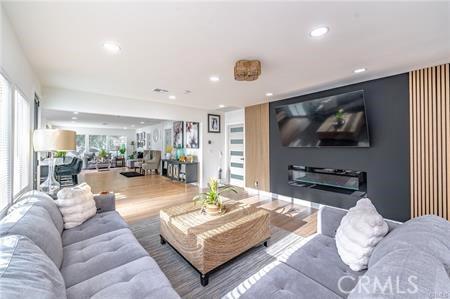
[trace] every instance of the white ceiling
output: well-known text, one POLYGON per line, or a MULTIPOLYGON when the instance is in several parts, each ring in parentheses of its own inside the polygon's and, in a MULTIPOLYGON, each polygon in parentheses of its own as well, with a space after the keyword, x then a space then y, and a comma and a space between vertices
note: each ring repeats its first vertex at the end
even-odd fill
POLYGON ((16 1, 2 3, 33 67, 44 86, 50 86, 213 109, 220 104, 240 107, 264 101, 266 91, 274 93, 272 100, 291 95, 393 74, 450 60, 450 2, 260 2, 133 2, 23 2, 16 1), (233 67, 237 59, 260 59, 262 63, 262 76, 255 82, 234 82, 233 67), (122 49, 121 55, 108 55, 102 48, 103 41, 118 40, 122 49), (331 31, 321 39, 313 39, 308 36, 309 31, 319 25, 327 25, 331 31), (152 88, 165 88, 178 97, 170 101, 166 95, 154 94, 152 88), (218 75, 222 80, 213 84, 207 79, 212 75, 218 75), (368 71, 361 74, 353 74, 353 70, 364 66, 368 71), (185 89, 193 90, 191 95, 183 95, 185 89))
POLYGON ((47 109, 42 109, 42 118, 48 123, 58 127, 97 128, 112 129, 135 130, 148 126, 161 123, 161 120, 129 117, 113 115, 109 115, 85 113, 74 114, 74 112, 47 109), (78 118, 75 120, 71 119, 74 117, 78 118), (140 123, 144 121, 144 125, 140 123))

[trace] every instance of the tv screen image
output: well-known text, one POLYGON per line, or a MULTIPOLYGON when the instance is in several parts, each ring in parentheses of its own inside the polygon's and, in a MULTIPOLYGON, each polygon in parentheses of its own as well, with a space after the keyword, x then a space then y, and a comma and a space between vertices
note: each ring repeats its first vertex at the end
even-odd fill
POLYGON ((370 147, 369 134, 366 116, 364 96, 364 92, 360 90, 352 92, 285 105, 276 107, 275 111, 281 138, 281 142, 283 146, 294 147, 325 147, 329 146, 370 147))

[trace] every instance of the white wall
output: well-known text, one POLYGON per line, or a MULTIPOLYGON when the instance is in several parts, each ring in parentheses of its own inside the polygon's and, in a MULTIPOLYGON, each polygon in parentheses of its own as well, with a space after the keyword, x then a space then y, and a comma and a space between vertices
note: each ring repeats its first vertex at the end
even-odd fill
POLYGON ((33 70, 25 55, 25 54, 19 42, 4 10, 0 2, 0 22, 1 26, 0 31, 0 65, 1 71, 7 78, 13 84, 21 91, 28 100, 32 101, 34 98, 34 93, 41 94, 41 90, 39 81, 35 75, 33 70))
MULTIPOLYGON (((42 108, 69 111, 77 111, 83 113, 95 113, 167 120, 172 120, 195 121, 200 122, 200 148, 197 152, 198 159, 200 163, 200 181, 202 186, 205 186, 209 177, 217 177, 218 169, 223 166, 223 157, 221 157, 224 151, 224 118, 222 114, 221 129, 221 134, 207 133, 207 110, 162 103, 121 97, 109 96, 85 92, 56 88, 43 88, 42 108)), ((213 110, 213 114, 221 114, 213 110)))
POLYGON ((140 148, 140 150, 159 150, 163 152, 164 152, 163 145, 163 136, 162 138, 163 130, 163 124, 161 121, 161 123, 144 127, 136 130, 136 134, 137 133, 145 132, 147 136, 146 141, 144 148, 140 148), (156 143, 154 140, 154 132, 156 129, 159 133, 159 138, 156 143), (148 136, 150 133, 150 141, 149 143, 148 136))

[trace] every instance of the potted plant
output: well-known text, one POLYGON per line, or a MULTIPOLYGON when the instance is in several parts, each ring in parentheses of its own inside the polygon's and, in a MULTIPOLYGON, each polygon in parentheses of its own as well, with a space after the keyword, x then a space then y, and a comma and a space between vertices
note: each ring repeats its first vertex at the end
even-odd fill
POLYGON ((173 148, 171 145, 167 145, 165 149, 165 158, 169 160, 170 159, 171 159, 173 148))
POLYGON ((122 156, 124 156, 126 152, 126 146, 123 144, 122 144, 119 149, 119 154, 122 156))
POLYGON ((335 124, 336 126, 340 126, 344 124, 345 122, 344 115, 344 111, 343 109, 339 109, 335 114, 335 124))
POLYGON ((107 158, 108 154, 106 150, 103 148, 99 151, 98 156, 99 157, 101 161, 103 161, 107 158))
POLYGON ((221 194, 225 192, 230 191, 237 193, 237 191, 232 187, 218 188, 218 179, 210 179, 208 186, 208 191, 201 193, 193 198, 196 203, 200 203, 202 206, 202 211, 203 211, 210 215, 217 215, 223 212, 223 206, 221 194))

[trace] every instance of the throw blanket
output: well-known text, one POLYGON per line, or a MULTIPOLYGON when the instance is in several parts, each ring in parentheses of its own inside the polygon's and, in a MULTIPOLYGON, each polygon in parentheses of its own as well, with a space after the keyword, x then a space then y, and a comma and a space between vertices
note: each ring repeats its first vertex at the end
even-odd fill
POLYGON ((363 198, 358 201, 355 207, 351 208, 341 221, 339 228, 337 230, 335 239, 338 252, 343 262, 349 266, 354 271, 360 271, 367 268, 368 262, 373 250, 377 244, 388 232, 388 226, 387 224, 368 198, 363 198))
POLYGON ((77 226, 81 224, 88 219, 96 214, 96 207, 93 195, 90 186, 85 183, 83 183, 75 187, 62 189, 58 193, 58 200, 55 201, 59 208, 63 216, 64 224, 64 229, 69 229, 77 226))

